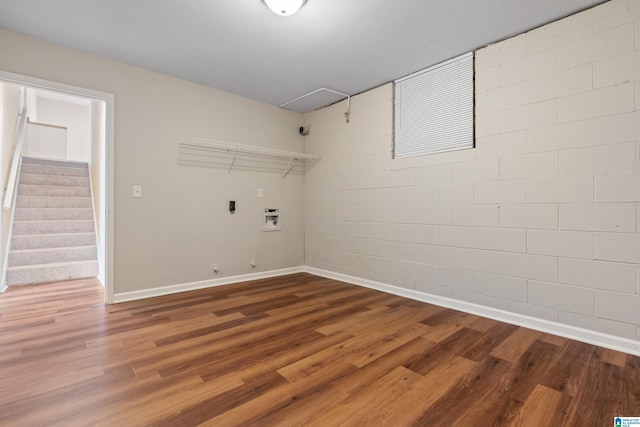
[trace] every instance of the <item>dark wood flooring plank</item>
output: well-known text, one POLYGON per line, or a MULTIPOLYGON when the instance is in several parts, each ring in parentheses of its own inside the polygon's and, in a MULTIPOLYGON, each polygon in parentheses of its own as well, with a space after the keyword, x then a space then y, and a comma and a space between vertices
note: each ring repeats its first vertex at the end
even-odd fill
POLYGON ((102 304, 103 288, 93 279, 11 288, 0 299, 0 426, 47 426, 254 425, 258 426, 341 425, 490 425, 495 426, 610 425, 614 415, 635 416, 640 408, 640 358, 512 325, 312 275, 300 273, 107 306, 102 304))
POLYGON ((511 362, 516 362, 539 337, 543 334, 540 332, 521 327, 508 337, 494 349, 491 353, 492 356, 498 357, 511 362))
MULTIPOLYGON (((332 389, 331 383, 351 374, 358 370, 352 365, 345 362, 339 362, 326 367, 320 372, 293 383, 289 383, 271 390, 263 395, 210 420, 211 425, 264 425, 271 423, 278 425, 296 412, 311 409, 305 400, 327 389, 332 389)), ((312 409, 317 412, 317 407, 312 409)))
POLYGON ((158 384, 157 389, 146 395, 142 395, 132 402, 124 406, 125 410, 120 411, 115 408, 106 408, 88 419, 96 421, 91 425, 110 426, 149 426, 162 419, 174 416, 195 402, 199 402, 206 398, 212 398, 245 386, 244 382, 232 375, 226 375, 213 382, 204 382, 197 376, 172 379, 168 382, 158 384))
MULTIPOLYGON (((471 360, 479 361, 485 358, 493 349, 499 345, 519 328, 516 326, 497 322, 494 326, 488 329, 482 338, 468 347, 462 356, 471 360)), ((471 325, 468 326, 471 330, 471 325)))
MULTIPOLYGON (((213 354, 211 359, 197 369, 197 373, 204 379, 213 379, 227 372, 243 370, 269 359, 315 342, 322 340, 325 336, 314 331, 298 331, 280 339, 275 340, 270 337, 258 340, 252 340, 239 347, 224 349, 213 354)), ((183 365, 158 370, 158 374, 163 378, 175 375, 179 375, 185 370, 183 365)))
POLYGON ((456 357, 439 366, 423 377, 414 382, 413 381, 404 389, 396 390, 392 388, 386 389, 385 377, 376 381, 366 388, 351 396, 343 405, 342 413, 345 418, 345 425, 365 425, 369 426, 402 425, 410 425, 416 423, 426 409, 435 403, 476 366, 476 363, 460 357, 456 357), (368 402, 375 395, 375 400, 368 406, 368 402), (378 389, 378 384, 382 386, 382 390, 378 389), (359 411, 361 407, 365 411, 359 411), (353 406, 357 407, 355 412, 353 406))
POLYGON ((403 365, 414 356, 425 352, 430 348, 436 345, 435 343, 428 341, 421 337, 417 337, 406 343, 398 347, 374 361, 366 365, 349 376, 334 382, 334 386, 339 389, 350 395, 354 394, 363 388, 387 374, 399 366, 403 365))
POLYGON ((197 369, 207 364, 209 360, 215 360, 217 352, 241 346, 256 339, 275 340, 295 331, 313 330, 315 326, 334 320, 340 319, 365 308, 361 307, 331 307, 325 306, 317 309, 309 308, 301 312, 296 312, 292 315, 283 314, 279 316, 267 317, 259 321, 229 329, 184 342, 186 347, 176 354, 176 345, 162 347, 161 351, 136 360, 134 366, 137 372, 157 371, 161 369, 197 369), (172 355, 171 359, 167 359, 167 355, 172 355))
POLYGON ((159 347, 175 344, 192 339, 211 335, 221 331, 230 330, 238 326, 249 324, 267 317, 263 314, 251 316, 242 316, 238 318, 203 328, 194 329, 161 339, 154 340, 154 343, 159 347))
POLYGON ((415 324, 390 333, 383 329, 373 330, 365 334, 359 335, 339 344, 333 346, 299 361, 291 364, 277 371, 290 381, 295 381, 310 375, 327 366, 338 361, 347 361, 360 368, 370 363, 419 336, 422 332, 420 324, 415 324))
POLYGON ((447 360, 461 355, 478 342, 483 339, 483 334, 477 331, 471 329, 463 328, 446 339, 434 346, 421 353, 416 354, 402 365, 405 367, 423 375, 447 360))
POLYGON ((274 389, 287 383, 285 379, 275 372, 262 376, 241 386, 216 396, 202 399, 201 401, 190 404, 184 409, 174 415, 168 416, 153 423, 158 427, 173 427, 183 425, 196 425, 212 419, 225 412, 229 411, 266 393, 274 389))
POLYGON ((565 418, 565 414, 567 409, 571 403, 571 398, 560 392, 548 388, 541 385, 537 385, 529 396, 520 410, 510 424, 511 427, 530 427, 534 421, 537 427, 552 427, 568 425, 565 418))
MULTIPOLYGON (((432 405, 425 410, 422 415, 414 424, 422 426, 439 425, 465 425, 458 424, 458 420, 477 403, 482 401, 489 402, 494 398, 501 386, 500 379, 511 369, 512 364, 501 359, 490 356, 476 365, 468 374, 432 405)), ((487 425, 491 425, 490 420, 487 425)))
MULTIPOLYGON (((363 425, 377 425, 361 422, 367 415, 371 411, 378 407, 386 406, 400 395, 404 394, 407 391, 414 385, 421 381, 423 377, 401 366, 400 366, 373 383, 364 391, 358 394, 351 396, 330 410, 322 414, 317 414, 309 424, 313 426, 326 426, 330 425, 341 426, 346 426, 358 424, 363 425)), ((396 419, 396 425, 406 425, 402 421, 396 419)))
POLYGON ((640 356, 626 354, 626 363, 624 367, 623 381, 624 381, 624 391, 623 395, 625 398, 625 413, 633 413, 636 409, 640 409, 640 356))
POLYGON ((602 361, 595 347, 585 344, 583 345, 595 350, 587 353, 591 356, 587 361, 585 368, 582 372, 582 377, 576 381, 574 400, 584 402, 584 407, 572 406, 567 416, 567 422, 576 425, 594 426, 608 424, 617 416, 633 416, 640 408, 639 402, 633 396, 633 389, 638 390, 640 384, 635 383, 630 390, 625 378, 626 374, 625 369, 602 361))
POLYGON ((568 340, 555 362, 540 379, 540 384, 544 385, 550 388, 564 393, 571 397, 575 397, 579 392, 588 372, 589 361, 596 348, 573 340, 568 340))
POLYGON ((489 426, 503 426, 511 424, 532 392, 538 384, 539 378, 547 371, 555 356, 558 349, 556 346, 540 341, 536 341, 529 348, 503 376, 494 378, 499 385, 492 393, 488 399, 478 401, 460 417, 455 421, 461 425, 472 425, 477 419, 485 420, 489 426))
POLYGON ((459 331, 464 328, 472 329, 467 326, 477 321, 477 317, 469 314, 456 311, 452 311, 451 313, 446 313, 450 310, 446 310, 444 312, 432 317, 423 320, 421 323, 429 326, 433 329, 429 333, 424 335, 425 338, 431 341, 439 342, 448 338, 459 331))

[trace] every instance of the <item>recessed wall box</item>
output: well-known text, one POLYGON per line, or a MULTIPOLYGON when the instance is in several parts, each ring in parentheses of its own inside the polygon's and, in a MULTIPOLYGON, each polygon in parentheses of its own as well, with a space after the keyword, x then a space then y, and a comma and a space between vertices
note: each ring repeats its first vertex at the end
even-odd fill
POLYGON ((275 209, 265 208, 264 211, 264 231, 281 231, 280 225, 279 218, 279 209, 275 209))

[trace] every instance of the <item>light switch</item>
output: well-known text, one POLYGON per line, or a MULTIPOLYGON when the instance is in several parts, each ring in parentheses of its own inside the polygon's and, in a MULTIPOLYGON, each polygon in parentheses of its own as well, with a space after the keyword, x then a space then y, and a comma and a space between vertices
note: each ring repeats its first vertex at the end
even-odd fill
POLYGON ((133 186, 133 198, 142 198, 142 187, 137 185, 133 186))
POLYGON ((264 196, 264 192, 263 188, 259 188, 258 191, 258 196, 259 198, 263 198, 264 196))

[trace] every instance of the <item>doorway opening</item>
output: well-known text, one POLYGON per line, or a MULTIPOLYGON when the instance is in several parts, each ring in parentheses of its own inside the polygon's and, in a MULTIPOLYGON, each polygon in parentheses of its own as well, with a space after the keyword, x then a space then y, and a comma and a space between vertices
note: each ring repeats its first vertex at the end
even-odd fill
MULTIPOLYGON (((22 155, 26 157, 71 163, 79 162, 88 164, 91 196, 93 206, 98 265, 97 278, 104 287, 105 303, 113 302, 113 203, 113 95, 92 90, 0 71, 0 106, 3 125, 0 129, 0 176, 5 190, 3 201, 7 198, 7 188, 15 149, 14 138, 18 131, 18 125, 22 113, 28 134, 23 140, 22 155), (47 136, 40 138, 40 134, 47 136)), ((0 211, 0 264, 2 268, 2 282, 0 290, 6 289, 6 278, 11 231, 15 207, 0 211)))

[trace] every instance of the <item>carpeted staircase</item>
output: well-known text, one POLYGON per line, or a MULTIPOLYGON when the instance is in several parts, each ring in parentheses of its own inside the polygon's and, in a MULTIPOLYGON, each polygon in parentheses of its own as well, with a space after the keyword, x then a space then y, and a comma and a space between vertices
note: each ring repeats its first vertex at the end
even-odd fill
POLYGON ((22 161, 7 272, 7 285, 22 285, 91 277, 96 276, 98 272, 97 251, 90 183, 87 163, 46 160, 25 157, 22 161))

